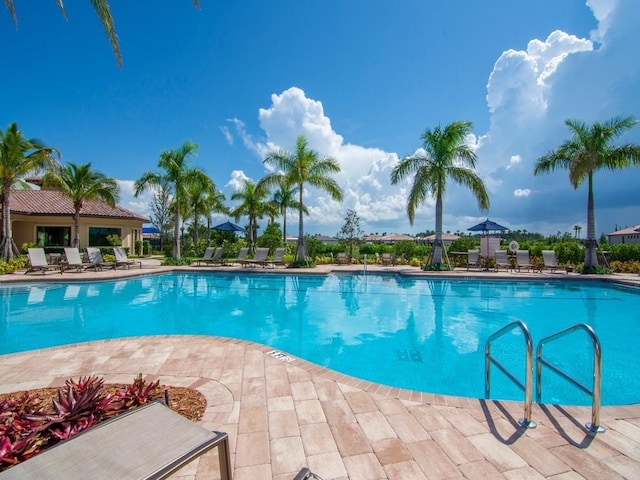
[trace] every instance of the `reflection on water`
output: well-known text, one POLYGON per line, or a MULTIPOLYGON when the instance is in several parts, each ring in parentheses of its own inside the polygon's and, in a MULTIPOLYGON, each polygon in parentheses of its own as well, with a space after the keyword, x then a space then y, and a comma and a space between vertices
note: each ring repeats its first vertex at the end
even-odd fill
MULTIPOLYGON (((0 287, 3 308, 0 320, 0 353, 4 353, 97 339, 159 334, 195 334, 225 336, 259 342, 349 374, 377 382, 431 392, 481 397, 483 393, 485 338, 506 324, 520 319, 528 325, 535 341, 579 321, 593 325, 603 345, 604 371, 603 402, 608 403, 640 402, 640 373, 627 369, 637 361, 626 338, 640 326, 640 297, 635 289, 610 288, 600 283, 552 282, 501 282, 406 278, 389 275, 332 275, 192 274, 160 275, 108 282, 0 287), (607 386, 607 378, 616 381, 607 386)), ((591 347, 580 339, 544 349, 550 355, 587 380, 592 369, 590 356, 583 353, 591 347)), ((523 370, 522 338, 517 330, 493 347, 493 354, 514 371, 523 370)), ((499 383, 491 388, 500 398, 521 398, 521 393, 499 383)), ((590 403, 580 395, 568 392, 563 403, 590 403)), ((551 387, 555 399, 559 388, 551 387)))

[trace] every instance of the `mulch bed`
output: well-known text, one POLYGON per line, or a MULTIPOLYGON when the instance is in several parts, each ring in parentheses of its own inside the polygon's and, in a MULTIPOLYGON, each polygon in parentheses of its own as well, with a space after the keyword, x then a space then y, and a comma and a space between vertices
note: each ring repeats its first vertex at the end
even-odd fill
MULTIPOLYGON (((164 400, 164 393, 167 389, 169 396, 169 402, 171 409, 192 421, 196 422, 202 420, 207 403, 205 398, 201 393, 196 390, 183 387, 179 387, 160 385, 159 390, 162 394, 158 397, 164 400)), ((52 404, 52 400, 58 398, 58 388, 43 388, 39 389, 30 390, 30 392, 41 400, 43 409, 47 413, 55 413, 52 404)), ((120 390, 126 389, 127 384, 104 384, 101 391, 104 395, 120 390)), ((4 394, 0 394, 0 402, 9 397, 22 395, 23 391, 4 394)))

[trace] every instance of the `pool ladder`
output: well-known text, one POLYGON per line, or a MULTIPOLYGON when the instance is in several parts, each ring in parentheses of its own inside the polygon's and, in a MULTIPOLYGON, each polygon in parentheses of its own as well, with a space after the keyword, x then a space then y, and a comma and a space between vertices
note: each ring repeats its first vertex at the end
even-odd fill
MULTIPOLYGON (((536 351, 536 401, 540 404, 542 393, 542 367, 546 366, 581 390, 592 398, 592 410, 591 421, 585 424, 586 429, 593 433, 600 433, 607 430, 599 424, 601 392, 601 348, 599 340, 591 326, 582 323, 578 323, 545 337, 539 341, 536 351), (586 331, 592 341, 594 356, 594 364, 593 385, 591 390, 561 370, 555 365, 543 357, 543 346, 579 330, 586 331)), ((533 349, 532 339, 527 326, 521 321, 515 321, 498 330, 488 338, 485 347, 485 398, 490 398, 490 368, 492 364, 499 368, 505 375, 525 393, 524 406, 524 417, 518 421, 520 425, 527 428, 534 428, 538 425, 531 418, 532 411, 533 349), (491 342, 519 327, 524 336, 526 352, 525 379, 524 384, 491 354, 491 342)))

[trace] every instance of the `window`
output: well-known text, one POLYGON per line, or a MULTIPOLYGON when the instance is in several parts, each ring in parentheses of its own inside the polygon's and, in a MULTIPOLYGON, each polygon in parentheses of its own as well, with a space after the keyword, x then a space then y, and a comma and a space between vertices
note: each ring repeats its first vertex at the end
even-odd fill
POLYGON ((121 228, 95 227, 89 227, 89 246, 99 247, 102 246, 111 246, 107 238, 108 236, 115 235, 121 238, 121 228))
POLYGON ((61 247, 70 246, 71 228, 69 227, 36 226, 36 241, 37 245, 42 247, 55 246, 61 247))

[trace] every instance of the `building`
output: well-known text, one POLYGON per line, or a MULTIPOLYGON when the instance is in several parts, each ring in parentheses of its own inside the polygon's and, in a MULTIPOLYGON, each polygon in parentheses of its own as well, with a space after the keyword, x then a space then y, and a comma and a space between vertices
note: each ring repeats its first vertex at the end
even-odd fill
POLYGON ((630 227, 626 228, 607 234, 608 242, 610 245, 621 244, 640 244, 640 224, 630 227))
MULTIPOLYGON (((71 245, 74 233, 74 209, 71 199, 59 191, 52 189, 40 190, 13 190, 10 194, 10 211, 14 242, 19 247, 25 243, 32 243, 44 247, 62 247, 71 245)), ((90 246, 109 246, 108 236, 117 235, 121 238, 123 246, 129 248, 131 252, 135 252, 136 241, 142 240, 142 225, 149 222, 148 218, 118 206, 112 207, 100 201, 86 201, 80 213, 80 246, 84 248, 90 246)))

